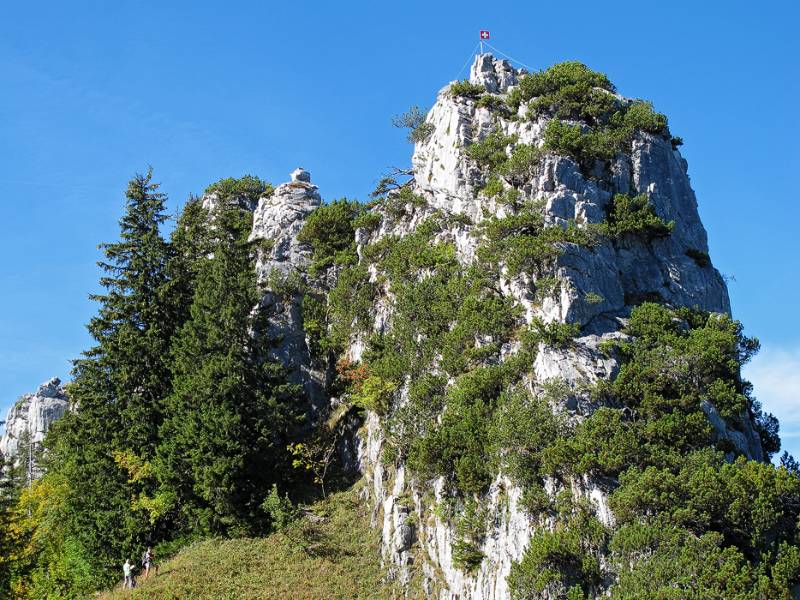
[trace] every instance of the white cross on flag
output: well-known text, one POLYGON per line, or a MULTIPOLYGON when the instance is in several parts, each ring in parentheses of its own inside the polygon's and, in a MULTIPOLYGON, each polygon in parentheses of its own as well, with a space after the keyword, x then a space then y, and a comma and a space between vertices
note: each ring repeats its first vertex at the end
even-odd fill
POLYGON ((486 40, 490 39, 490 32, 487 30, 480 30, 480 39, 482 40, 486 40))

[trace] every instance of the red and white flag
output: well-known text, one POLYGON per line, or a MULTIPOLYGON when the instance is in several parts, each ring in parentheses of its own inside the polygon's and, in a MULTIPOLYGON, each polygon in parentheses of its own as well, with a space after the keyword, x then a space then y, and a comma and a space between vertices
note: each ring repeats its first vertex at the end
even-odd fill
POLYGON ((482 40, 486 40, 490 39, 490 32, 487 30, 480 30, 480 39, 482 40))

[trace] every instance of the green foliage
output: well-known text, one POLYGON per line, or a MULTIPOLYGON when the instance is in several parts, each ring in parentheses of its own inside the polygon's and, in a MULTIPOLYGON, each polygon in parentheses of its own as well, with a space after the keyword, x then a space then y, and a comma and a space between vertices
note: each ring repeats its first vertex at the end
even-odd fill
POLYGON ((709 254, 706 252, 702 251, 692 248, 686 250, 685 254, 689 257, 693 259, 697 266, 701 268, 706 268, 711 266, 711 262, 709 254))
POLYGON ((557 473, 563 469, 571 474, 614 475, 619 473, 629 465, 635 462, 639 455, 639 441, 619 409, 599 408, 592 416, 579 424, 570 436, 560 437, 545 450, 543 460, 545 470, 549 473, 557 473))
POLYGON ((309 244, 313 251, 312 262, 309 271, 312 276, 331 266, 350 266, 357 262, 355 239, 355 228, 354 221, 365 211, 360 203, 342 198, 321 206, 309 215, 297 237, 298 241, 309 244))
POLYGON ((460 80, 450 85, 449 92, 452 97, 462 97, 476 99, 485 94, 486 90, 484 86, 479 84, 473 84, 467 80, 460 80))
POLYGON ((498 131, 494 131, 486 136, 482 139, 469 145, 466 149, 466 154, 478 163, 482 167, 486 168, 493 172, 499 169, 499 167, 505 163, 508 157, 506 150, 510 145, 515 144, 518 138, 515 135, 507 136, 498 131))
POLYGON ((409 129, 407 140, 411 143, 423 143, 429 139, 434 130, 433 124, 425 122, 427 111, 415 105, 406 112, 392 118, 392 124, 396 127, 409 129))
POLYGON ((453 562, 455 566, 468 572, 473 572, 479 567, 485 556, 480 549, 485 537, 487 511, 473 498, 466 498, 457 516, 455 526, 455 539, 453 543, 453 562))
POLYGON ((554 118, 546 126, 544 149, 574 158, 588 171, 596 160, 608 160, 627 149, 639 130, 655 135, 667 135, 667 120, 665 116, 654 111, 651 103, 638 100, 627 102, 619 100, 613 95, 614 87, 605 75, 592 71, 579 62, 565 62, 522 78, 518 87, 510 95, 508 103, 515 111, 523 101, 529 103, 529 117, 549 116, 554 118), (564 121, 578 121, 583 123, 568 123, 564 121))
POLYGON ((516 143, 518 139, 516 135, 507 136, 498 131, 494 131, 480 140, 469 145, 466 149, 467 155, 489 172, 489 180, 486 187, 492 186, 487 195, 492 196, 499 195, 502 190, 498 178, 502 177, 512 186, 520 185, 529 179, 540 162, 542 151, 534 145, 516 143), (512 145, 510 153, 506 150, 512 145))
POLYGON ((556 390, 551 387, 549 394, 543 397, 532 397, 521 389, 515 389, 506 393, 495 416, 490 436, 499 454, 501 468, 520 486, 537 491, 541 490, 540 477, 549 474, 542 470, 542 452, 555 440, 567 434, 568 430, 563 418, 554 413, 548 401, 548 397, 558 394, 564 390, 556 390))
POLYGON ((509 111, 508 107, 502 98, 498 96, 486 93, 480 96, 480 97, 476 103, 476 107, 485 108, 491 111, 500 113, 504 115, 508 115, 509 111))
POLYGON ((428 204, 423 197, 415 194, 409 186, 400 187, 396 192, 389 192, 382 200, 383 213, 393 219, 398 219, 406 215, 415 208, 424 207, 428 204))
POLYGON ((502 165, 498 167, 498 173, 513 185, 520 185, 526 181, 529 180, 540 161, 542 154, 541 150, 535 146, 527 144, 517 144, 513 148, 509 157, 502 165))
POLYGON ((503 379, 501 369, 494 367, 481 367, 461 376, 447 392, 446 407, 441 417, 440 423, 436 424, 423 436, 414 440, 409 451, 408 462, 410 468, 424 477, 446 476, 457 489, 465 494, 480 493, 484 491, 493 477, 491 446, 489 435, 492 413, 500 393, 503 379))
POLYGON ((515 599, 525 599, 533 597, 580 598, 590 594, 601 581, 599 554, 605 547, 607 534, 604 528, 585 506, 577 506, 561 517, 553 530, 539 529, 532 537, 522 559, 512 565, 508 580, 511 597, 515 599))
POLYGON ((589 128, 580 124, 571 124, 554 119, 548 122, 544 132, 544 143, 543 148, 558 154, 573 157, 583 168, 592 165, 595 160, 610 160, 617 154, 620 149, 619 141, 610 130, 603 128, 589 128))
POLYGON ((789 589, 800 574, 800 557, 797 547, 783 544, 769 560, 756 566, 749 562, 735 547, 725 546, 722 537, 715 532, 697 536, 679 527, 636 523, 622 526, 611 542, 611 548, 615 557, 619 580, 611 589, 611 597, 620 600, 636 599, 653 600, 665 598, 734 598, 746 600, 756 600, 764 598, 789 598, 789 589))
POLYGON ((514 215, 501 218, 493 216, 486 220, 483 226, 489 243, 479 249, 479 255, 484 260, 496 263, 504 259, 510 276, 514 277, 522 273, 534 274, 542 277, 562 251, 566 244, 575 244, 583 246, 593 246, 597 239, 596 231, 589 227, 578 227, 570 221, 566 227, 554 226, 545 226, 543 213, 538 203, 524 203, 514 215))
MULTIPOLYGON (((96 344, 75 362, 69 396, 81 409, 66 416, 55 425, 50 436, 49 471, 54 481, 70 483, 57 494, 57 507, 47 515, 57 515, 52 544, 34 549, 29 568, 32 575, 59 571, 60 587, 86 590, 86 582, 101 583, 112 576, 111 568, 122 555, 138 550, 147 540, 163 531, 131 511, 131 503, 142 486, 130 482, 114 461, 113 450, 133 449, 146 460, 154 455, 164 411, 163 400, 169 392, 169 344, 176 327, 175 302, 165 300, 170 279, 167 267, 172 251, 158 229, 167 218, 164 211, 166 199, 149 173, 132 178, 126 192, 125 212, 120 221, 120 240, 101 246, 106 259, 99 264, 106 274, 99 280, 106 292, 92 296, 101 306, 87 327, 96 344)), ((33 523, 31 535, 45 538, 45 527, 33 523)))
POLYGON ((635 196, 630 196, 626 194, 615 194, 607 209, 607 218, 606 222, 609 235, 619 238, 629 235, 636 236, 648 241, 656 238, 669 236, 674 227, 674 221, 666 222, 657 215, 647 194, 642 194, 635 196))
POLYGON ((583 300, 589 304, 594 305, 603 303, 605 299, 600 295, 594 292, 589 292, 583 295, 583 300))
POLYGON ((510 95, 508 102, 515 109, 523 102, 536 98, 541 98, 543 107, 547 103, 554 104, 562 102, 567 99, 577 98, 582 100, 591 95, 595 87, 612 93, 615 89, 605 74, 593 71, 580 62, 574 61, 566 61, 537 72, 531 73, 521 78, 519 85, 510 95))
POLYGON ((698 410, 703 399, 713 397, 721 414, 735 423, 746 409, 759 418, 758 409, 749 397, 750 385, 740 379, 739 369, 759 348, 758 340, 743 336, 741 324, 725 315, 706 314, 685 309, 676 311, 651 303, 646 303, 633 310, 627 331, 637 339, 619 346, 625 361, 613 386, 613 394, 627 405, 635 408, 646 418, 656 418, 680 410, 687 413, 698 410))
POLYGON ((377 376, 369 376, 354 393, 350 397, 351 401, 358 407, 375 412, 379 414, 386 414, 390 407, 393 395, 397 388, 396 382, 385 380, 377 376))
POLYGON ((287 494, 280 496, 277 485, 273 484, 270 492, 265 499, 261 506, 262 510, 267 513, 269 517, 271 529, 275 531, 279 531, 284 529, 299 518, 301 514, 299 509, 292 503, 287 494))
POLYGON ((553 321, 549 323, 544 323, 540 318, 533 318, 529 327, 530 334, 538 341, 543 343, 548 346, 555 348, 564 348, 572 344, 573 340, 578 334, 580 330, 580 323, 563 323, 559 321, 553 321))
POLYGON ((620 477, 620 486, 611 497, 610 504, 620 524, 637 523, 642 516, 657 523, 686 529, 699 536, 711 530, 721 535, 725 545, 734 546, 751 560, 776 551, 782 543, 796 541, 800 508, 796 499, 800 497, 800 479, 786 470, 740 457, 732 463, 726 462, 721 454, 707 450, 691 453, 677 469, 631 468, 620 477))
POLYGON ((272 186, 258 177, 250 175, 245 175, 240 178, 224 178, 208 186, 205 191, 206 194, 210 194, 217 193, 222 200, 242 198, 254 203, 261 195, 272 193, 272 186))
POLYGON ((504 191, 504 187, 502 181, 496 177, 492 177, 486 183, 482 190, 485 195, 490 198, 496 198, 500 196, 504 191))
POLYGON ((175 494, 175 528, 208 535, 253 533, 266 527, 264 512, 257 511, 267 490, 289 466, 284 440, 299 408, 296 386, 287 384, 281 367, 265 360, 272 341, 265 334, 263 315, 252 312, 258 298, 252 254, 246 241, 250 228, 251 213, 227 206, 219 209, 214 219, 216 243, 213 257, 204 263, 199 273, 189 321, 184 324, 173 343, 173 390, 167 401, 169 415, 163 424, 155 469, 161 486, 175 494))

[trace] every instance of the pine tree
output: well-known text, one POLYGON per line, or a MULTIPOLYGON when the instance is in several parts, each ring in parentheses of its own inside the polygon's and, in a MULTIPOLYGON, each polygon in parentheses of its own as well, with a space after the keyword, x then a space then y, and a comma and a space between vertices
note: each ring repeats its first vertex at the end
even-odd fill
POLYGON ((182 519, 183 533, 232 535, 257 532, 265 526, 266 516, 260 507, 272 484, 279 479, 288 462, 285 433, 291 424, 298 388, 287 383, 282 367, 265 359, 270 340, 264 335, 265 327, 257 307, 258 297, 251 247, 246 241, 251 222, 251 214, 229 203, 220 203, 212 216, 214 245, 212 256, 199 264, 189 319, 176 337, 174 345, 173 392, 167 403, 168 416, 163 427, 156 468, 162 487, 173 494, 182 519))
POLYGON ((133 488, 127 474, 115 461, 115 453, 128 450, 146 459, 153 456, 162 419, 163 401, 170 391, 169 364, 169 345, 174 327, 162 298, 167 280, 166 265, 170 250, 159 230, 165 219, 165 195, 159 192, 150 170, 146 175, 137 174, 129 183, 126 193, 126 210, 120 221, 120 241, 100 246, 106 258, 99 263, 105 274, 100 281, 106 292, 90 296, 101 304, 97 314, 87 326, 97 344, 74 363, 73 378, 69 393, 78 410, 65 417, 54 430, 49 468, 69 482, 70 489, 64 509, 70 548, 82 548, 100 578, 116 570, 126 556, 132 557, 156 535, 146 519, 132 511, 133 488))

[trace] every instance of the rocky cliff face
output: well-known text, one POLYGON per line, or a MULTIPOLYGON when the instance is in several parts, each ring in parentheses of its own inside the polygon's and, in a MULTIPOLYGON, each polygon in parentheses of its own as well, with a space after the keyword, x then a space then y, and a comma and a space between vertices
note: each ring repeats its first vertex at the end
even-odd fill
POLYGON ((53 423, 64 415, 69 409, 70 404, 60 380, 53 378, 39 386, 35 393, 23 395, 10 409, 6 418, 4 434, 0 440, 0 456, 18 465, 28 462, 29 449, 34 457, 33 473, 35 477, 41 473, 35 465, 35 457, 47 432, 53 423))
MULTIPOLYGON (((525 380, 530 391, 537 396, 549 380, 565 381, 573 391, 560 409, 580 421, 597 407, 581 389, 600 380, 610 378, 618 368, 617 361, 598 350, 603 341, 617 338, 632 305, 654 296, 674 306, 699 307, 707 311, 729 313, 730 307, 726 284, 711 263, 691 256, 707 256, 707 235, 698 215, 696 199, 687 174, 687 163, 666 137, 638 131, 628 152, 619 152, 603 172, 585 172, 574 159, 544 152, 539 165, 517 185, 522 201, 541 201, 546 227, 586 226, 603 222, 614 194, 647 194, 658 217, 675 223, 671 235, 644 242, 638 239, 602 240, 590 247, 565 242, 555 264, 556 293, 540 298, 537 277, 526 273, 498 281, 502 294, 524 309, 524 320, 579 324, 580 334, 568 350, 541 346, 525 380)), ((543 523, 519 509, 520 490, 499 472, 488 493, 481 563, 470 573, 454 564, 455 529, 434 510, 444 494, 441 478, 431 489, 415 481, 402 462, 389 466, 381 457, 386 441, 379 417, 370 414, 360 436, 360 465, 369 482, 368 493, 383 540, 383 558, 396 578, 406 582, 423 572, 425 594, 442 599, 502 599, 510 597, 506 578, 514 561, 520 559, 534 530, 543 523)), ((514 144, 528 144, 541 149, 548 118, 524 119, 527 107, 524 101, 515 115, 493 109, 490 101, 479 105, 476 98, 452 95, 450 85, 442 89, 426 120, 432 134, 414 147, 412 191, 426 202, 406 206, 403 216, 388 215, 382 206, 373 210, 382 217, 375 231, 357 231, 360 256, 370 246, 392 236, 406 237, 433 214, 452 216, 435 240, 453 243, 461 264, 472 264, 478 251, 480 224, 490 218, 513 215, 515 209, 484 191, 490 175, 467 153, 467 147, 497 132, 514 140, 504 151, 510 155, 514 144)), ((483 86, 490 95, 503 101, 521 76, 506 62, 481 54, 472 66, 470 82, 483 86)), ((749 422, 743 431, 734 431, 707 402, 704 408, 720 438, 727 438, 739 452, 762 461, 761 442, 749 422)), ((601 523, 613 524, 605 490, 587 478, 572 482, 572 493, 591 502, 601 523)), ((391 326, 393 311, 390 293, 381 293, 373 309, 373 331, 384 331, 391 326)), ((350 360, 362 360, 367 336, 355 336, 349 349, 350 360)), ((372 268, 372 281, 382 288, 387 275, 372 268)), ((512 343, 502 349, 503 360, 513 355, 518 349, 512 343)), ((408 388, 401 390, 401 404, 408 388)))

